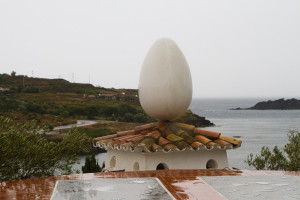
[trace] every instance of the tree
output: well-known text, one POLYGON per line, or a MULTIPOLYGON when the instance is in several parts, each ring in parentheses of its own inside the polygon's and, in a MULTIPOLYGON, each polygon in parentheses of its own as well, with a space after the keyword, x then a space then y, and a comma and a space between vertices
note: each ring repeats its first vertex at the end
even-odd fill
POLYGON ((288 138, 289 142, 284 146, 283 150, 280 150, 276 145, 271 153, 269 147, 262 147, 260 154, 261 155, 256 155, 254 159, 252 152, 248 156, 245 162, 250 166, 254 167, 258 170, 268 169, 269 170, 281 170, 296 171, 300 171, 300 132, 296 131, 290 131, 289 135, 288 133, 288 138))
POLYGON ((126 114, 126 113, 130 113, 135 114, 137 113, 137 109, 133 106, 129 104, 123 103, 118 105, 119 114, 122 116, 126 114))
POLYGON ((61 142, 57 143, 49 141, 40 134, 40 129, 34 121, 28 122, 23 124, 17 123, 16 124, 11 120, 0 115, 0 181, 20 179, 24 179, 32 177, 53 176, 55 171, 59 171, 63 174, 68 174, 72 173, 72 165, 78 161, 77 154, 81 152, 88 152, 92 140, 87 138, 81 129, 73 128, 68 132, 68 136, 64 137, 61 142))
POLYGON ((135 122, 139 123, 143 123, 147 121, 147 117, 142 113, 136 113, 138 114, 134 115, 134 118, 135 122))
POLYGON ((104 167, 104 163, 103 163, 101 168, 95 158, 95 157, 94 153, 91 157, 87 156, 85 160, 85 164, 86 165, 82 166, 82 172, 84 173, 88 173, 101 172, 101 171, 104 167))
POLYGON ((14 76, 12 77, 16 76, 16 72, 14 71, 12 71, 11 74, 11 76, 14 76))
POLYGON ((97 116, 99 113, 99 109, 97 105, 90 105, 85 107, 86 114, 88 117, 88 119, 94 119, 96 115, 97 116))
POLYGON ((126 113, 123 117, 124 121, 127 122, 134 122, 134 115, 131 113, 126 113))

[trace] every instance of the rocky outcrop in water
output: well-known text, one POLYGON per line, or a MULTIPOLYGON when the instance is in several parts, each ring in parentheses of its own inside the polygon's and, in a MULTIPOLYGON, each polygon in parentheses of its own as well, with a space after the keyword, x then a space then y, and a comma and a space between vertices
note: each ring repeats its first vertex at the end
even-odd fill
POLYGON ((269 101, 265 101, 259 102, 253 106, 249 108, 237 108, 231 110, 293 110, 300 109, 300 100, 295 99, 295 98, 285 100, 284 98, 272 101, 270 99, 269 101))

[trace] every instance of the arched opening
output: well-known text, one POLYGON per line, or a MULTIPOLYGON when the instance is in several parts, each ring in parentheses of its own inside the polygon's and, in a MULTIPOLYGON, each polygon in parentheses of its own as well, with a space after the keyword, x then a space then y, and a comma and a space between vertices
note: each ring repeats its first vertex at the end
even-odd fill
POLYGON ((139 168, 139 163, 137 162, 135 162, 133 166, 133 171, 139 171, 140 167, 139 168))
POLYGON ((110 161, 110 168, 114 168, 116 165, 116 157, 114 156, 113 155, 110 161))
POLYGON ((212 159, 208 160, 208 161, 206 165, 206 169, 217 169, 218 167, 218 165, 216 161, 212 159))
POLYGON ((169 169, 167 165, 164 163, 159 163, 156 168, 156 170, 164 170, 169 169))

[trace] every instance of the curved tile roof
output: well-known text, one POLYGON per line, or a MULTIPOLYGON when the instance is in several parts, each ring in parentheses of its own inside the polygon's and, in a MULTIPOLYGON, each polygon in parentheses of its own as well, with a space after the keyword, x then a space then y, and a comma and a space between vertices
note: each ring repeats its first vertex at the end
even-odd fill
POLYGON ((221 135, 221 133, 198 129, 191 125, 175 122, 157 122, 144 125, 138 126, 133 130, 118 132, 114 134, 96 138, 96 146, 107 149, 115 149, 127 151, 132 151, 155 152, 160 151, 164 152, 179 151, 189 150, 196 151, 202 149, 211 149, 215 148, 224 149, 228 149, 237 148, 241 146, 242 141, 229 137, 221 135))

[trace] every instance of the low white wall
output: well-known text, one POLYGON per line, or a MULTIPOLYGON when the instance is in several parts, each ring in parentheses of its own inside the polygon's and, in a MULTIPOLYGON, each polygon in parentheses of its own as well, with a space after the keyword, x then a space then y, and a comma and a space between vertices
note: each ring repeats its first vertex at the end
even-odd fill
POLYGON ((216 161, 217 165, 217 169, 222 169, 229 166, 228 165, 227 154, 225 150, 214 149, 212 150, 188 151, 178 152, 162 153, 164 152, 158 153, 156 153, 147 155, 146 160, 146 166, 145 170, 155 170, 157 166, 159 163, 163 163, 167 165, 169 169, 206 169, 206 165, 208 161, 212 159, 216 161))
POLYGON ((139 170, 141 170, 145 169, 145 153, 139 153, 127 151, 117 150, 109 149, 107 152, 107 154, 105 164, 106 167, 105 168, 110 171, 117 170, 133 171, 133 167, 135 162, 138 162, 139 166, 139 170), (115 156, 116 160, 116 164, 115 167, 111 167, 110 164, 111 158, 115 156))
MULTIPOLYGON (((158 164, 162 163, 166 165, 170 169, 206 169, 207 162, 212 159, 217 163, 217 169, 222 169, 228 167, 228 162, 226 150, 217 149, 209 150, 192 151, 188 150, 181 152, 172 152, 168 153, 160 152, 153 153, 133 152, 128 151, 116 150, 109 149, 107 153, 106 162, 106 169, 110 171, 117 170, 134 171, 134 163, 138 162, 139 171, 146 170, 155 170, 158 164), (110 167, 111 158, 115 156, 116 160, 115 167, 110 167)), ((214 162, 211 163, 215 164, 214 162)))

